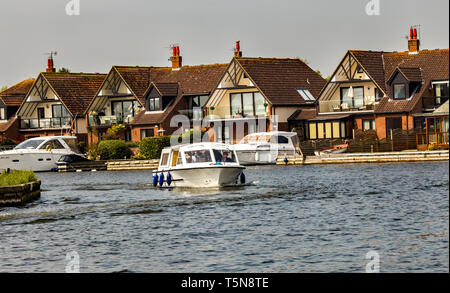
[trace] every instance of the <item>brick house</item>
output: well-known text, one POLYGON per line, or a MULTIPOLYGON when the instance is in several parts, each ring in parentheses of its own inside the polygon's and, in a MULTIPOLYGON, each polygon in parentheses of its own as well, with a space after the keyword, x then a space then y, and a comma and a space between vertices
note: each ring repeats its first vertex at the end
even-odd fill
POLYGON ((0 141, 9 138, 17 141, 21 140, 18 129, 19 122, 16 116, 17 111, 22 103, 33 84, 35 79, 30 78, 12 86, 4 91, 0 92, 0 141))
POLYGON ((308 127, 305 135, 310 139, 352 138, 353 129, 368 130, 375 130, 379 139, 389 137, 390 131, 396 129, 414 129, 421 130, 424 126, 424 119, 420 116, 434 111, 448 99, 449 49, 425 50, 420 50, 420 43, 416 31, 412 29, 407 52, 392 52, 351 50, 347 52, 321 93, 318 102, 318 112, 316 116, 308 119, 308 127))

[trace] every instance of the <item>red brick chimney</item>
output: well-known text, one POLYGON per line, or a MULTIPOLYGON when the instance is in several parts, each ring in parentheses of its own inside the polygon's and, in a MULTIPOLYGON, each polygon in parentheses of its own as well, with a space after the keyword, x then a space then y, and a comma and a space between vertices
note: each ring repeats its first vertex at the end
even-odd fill
POLYGON ((50 54, 49 52, 48 64, 48 68, 47 66, 46 72, 56 72, 56 69, 54 68, 53 55, 54 54, 52 51, 50 54))
POLYGON ((242 51, 240 49, 240 41, 236 41, 236 48, 234 54, 235 57, 237 58, 242 57, 242 51))
POLYGON ((173 56, 171 57, 172 65, 172 69, 180 69, 182 66, 182 58, 180 55, 180 50, 179 46, 173 46, 173 56))
POLYGON ((410 54, 414 54, 419 52, 420 48, 420 41, 417 36, 417 28, 415 27, 411 27, 410 30, 410 37, 408 40, 408 49, 410 54))

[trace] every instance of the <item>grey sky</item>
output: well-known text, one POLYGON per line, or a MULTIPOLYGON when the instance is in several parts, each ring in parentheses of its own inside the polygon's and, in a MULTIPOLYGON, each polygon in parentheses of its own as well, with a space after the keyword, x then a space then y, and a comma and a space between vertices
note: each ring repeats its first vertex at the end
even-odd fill
POLYGON ((408 34, 410 25, 422 24, 422 48, 449 48, 449 0, 380 0, 381 12, 380 16, 368 16, 365 12, 365 7, 369 0, 346 0, 336 1, 314 0, 151 0, 81 0, 81 16, 66 16, 65 7, 69 0, 0 0, 0 85, 11 85, 29 77, 35 77, 46 68, 46 51, 59 51, 55 61, 56 68, 67 67, 73 72, 108 72, 112 65, 138 65, 169 66, 169 44, 180 43, 184 64, 191 65, 229 62, 233 54, 234 40, 240 40, 244 56, 269 57, 300 57, 309 61, 312 68, 319 71, 329 76, 348 49, 363 49, 393 51, 407 51, 407 42, 403 37, 408 34))

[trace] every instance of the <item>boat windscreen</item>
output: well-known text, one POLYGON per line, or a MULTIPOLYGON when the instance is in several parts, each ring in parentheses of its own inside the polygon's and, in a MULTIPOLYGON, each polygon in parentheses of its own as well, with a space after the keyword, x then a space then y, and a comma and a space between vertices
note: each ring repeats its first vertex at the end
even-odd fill
POLYGON ((227 150, 223 150, 213 149, 214 156, 217 163, 222 162, 236 162, 236 158, 233 151, 227 150))
POLYGON ((38 139, 34 140, 27 140, 21 143, 14 148, 15 150, 32 149, 36 149, 39 145, 43 143, 45 139, 38 139))
POLYGON ((205 163, 212 162, 212 160, 211 155, 209 150, 199 150, 197 151, 186 151, 185 154, 186 161, 188 164, 199 163, 205 163))

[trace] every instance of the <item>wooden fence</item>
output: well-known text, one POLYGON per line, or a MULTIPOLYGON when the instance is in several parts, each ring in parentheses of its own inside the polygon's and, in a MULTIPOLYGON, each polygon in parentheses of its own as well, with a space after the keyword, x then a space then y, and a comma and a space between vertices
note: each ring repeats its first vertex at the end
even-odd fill
POLYGON ((314 151, 329 148, 333 146, 348 143, 349 147, 347 152, 352 153, 390 152, 409 150, 417 150, 417 136, 414 130, 392 130, 389 138, 383 139, 378 139, 375 131, 371 130, 365 131, 359 130, 355 130, 354 139, 349 139, 345 140, 339 139, 327 139, 301 142, 300 147, 304 155, 309 156, 314 155, 314 151))

